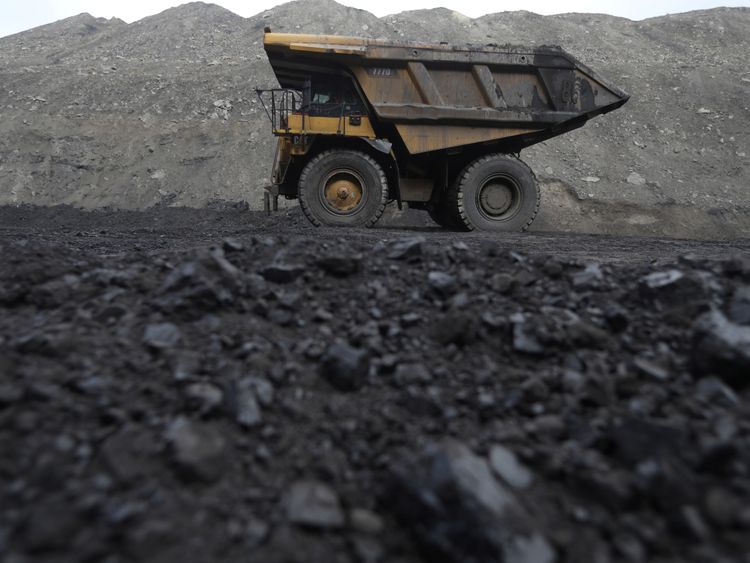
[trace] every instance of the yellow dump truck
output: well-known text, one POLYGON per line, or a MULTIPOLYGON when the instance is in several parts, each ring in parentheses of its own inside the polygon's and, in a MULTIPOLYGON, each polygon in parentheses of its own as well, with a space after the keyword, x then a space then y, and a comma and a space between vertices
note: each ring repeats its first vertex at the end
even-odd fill
POLYGON ((425 209, 440 226, 463 230, 521 231, 529 227, 539 209, 540 191, 532 170, 517 157, 523 148, 578 128, 591 118, 622 106, 630 97, 558 47, 459 46, 375 40, 341 36, 274 33, 266 27, 263 45, 281 88, 258 91, 278 140, 269 193, 298 199, 305 214, 314 225, 373 226, 389 201, 407 202, 411 208, 425 209))

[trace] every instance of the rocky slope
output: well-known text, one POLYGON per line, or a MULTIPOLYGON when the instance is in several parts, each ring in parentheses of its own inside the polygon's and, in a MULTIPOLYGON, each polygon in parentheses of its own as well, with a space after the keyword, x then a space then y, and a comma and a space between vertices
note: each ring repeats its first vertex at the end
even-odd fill
POLYGON ((750 8, 715 9, 635 22, 610 16, 573 14, 545 17, 525 12, 493 14, 473 20, 444 9, 408 12, 382 18, 326 0, 299 0, 246 19, 213 5, 190 3, 129 25, 117 20, 105 21, 82 15, 0 40, 0 203, 72 204, 85 207, 145 208, 158 203, 198 206, 215 199, 246 200, 256 206, 271 163, 273 145, 265 115, 254 98, 253 88, 275 83, 260 44, 264 25, 280 31, 349 34, 383 38, 485 43, 560 44, 634 96, 623 109, 589 123, 587 127, 524 152, 544 183, 545 206, 536 228, 707 236, 736 236, 750 233, 749 167, 750 75, 745 56, 750 49, 750 8))

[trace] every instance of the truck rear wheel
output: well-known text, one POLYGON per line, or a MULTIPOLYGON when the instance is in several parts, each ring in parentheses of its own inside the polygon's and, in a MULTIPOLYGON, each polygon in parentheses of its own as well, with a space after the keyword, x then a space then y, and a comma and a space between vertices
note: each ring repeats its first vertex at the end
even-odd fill
POLYGON ((540 202, 540 191, 535 177, 531 169, 519 159, 502 154, 491 154, 477 159, 466 167, 458 177, 450 194, 450 200, 462 222, 462 226, 467 230, 510 231, 524 231, 530 226, 537 214, 540 202))
POLYGON ((383 213, 388 195, 387 179, 383 170, 373 158, 362 152, 347 150, 329 150, 314 157, 305 167, 300 176, 298 187, 298 194, 301 208, 309 220, 316 226, 350 226, 369 227, 375 224, 383 213))

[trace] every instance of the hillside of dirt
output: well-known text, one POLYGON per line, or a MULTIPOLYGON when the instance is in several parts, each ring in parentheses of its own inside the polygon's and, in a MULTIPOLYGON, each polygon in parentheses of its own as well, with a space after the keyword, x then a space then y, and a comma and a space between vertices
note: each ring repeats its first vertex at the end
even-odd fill
POLYGON ((543 182, 545 202, 536 229, 718 238, 749 235, 750 75, 746 57, 750 49, 750 8, 717 9, 636 21, 601 15, 577 14, 541 16, 526 12, 508 12, 472 19, 444 9, 407 12, 382 18, 326 0, 299 0, 246 19, 211 4, 189 3, 131 24, 81 15, 0 40, 0 204, 32 203, 42 205, 65 203, 86 208, 144 209, 156 204, 202 207, 213 200, 246 201, 257 209, 270 167, 274 143, 265 114, 255 99, 254 87, 275 85, 261 45, 264 25, 279 31, 359 35, 378 38, 478 43, 559 44, 633 95, 626 107, 592 122, 580 130, 527 150, 524 155, 543 182))
POLYGON ((270 217, 238 205, 201 209, 158 207, 145 211, 82 211, 67 207, 0 206, 0 559, 9 563, 187 561, 290 563, 634 563, 747 563, 750 536, 750 242, 569 235, 453 233, 434 228, 315 229, 297 209, 270 217))

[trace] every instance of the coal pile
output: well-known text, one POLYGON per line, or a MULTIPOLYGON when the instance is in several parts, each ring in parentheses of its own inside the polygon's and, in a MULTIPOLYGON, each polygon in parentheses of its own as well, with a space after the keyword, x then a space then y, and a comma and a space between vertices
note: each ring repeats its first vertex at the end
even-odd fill
POLYGON ((610 562, 623 561, 747 561, 750 543, 750 245, 614 238, 460 235, 432 230, 321 231, 244 211, 151 210, 150 214, 49 212, 5 208, 0 241, 0 465, 0 551, 6 561, 320 561, 610 562))

